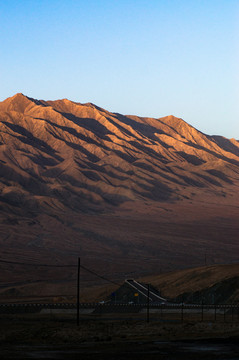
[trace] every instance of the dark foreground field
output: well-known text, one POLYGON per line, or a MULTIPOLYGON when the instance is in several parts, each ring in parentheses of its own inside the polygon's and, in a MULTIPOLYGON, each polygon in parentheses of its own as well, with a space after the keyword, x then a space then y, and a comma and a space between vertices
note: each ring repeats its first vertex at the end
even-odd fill
POLYGON ((36 315, 2 315, 0 325, 1 360, 10 359, 87 359, 158 359, 173 360, 177 359, 214 360, 239 359, 239 322, 183 322, 152 321, 148 322, 136 318, 126 319, 88 319, 82 316, 78 327, 75 322, 75 318, 71 315, 47 316, 36 315))

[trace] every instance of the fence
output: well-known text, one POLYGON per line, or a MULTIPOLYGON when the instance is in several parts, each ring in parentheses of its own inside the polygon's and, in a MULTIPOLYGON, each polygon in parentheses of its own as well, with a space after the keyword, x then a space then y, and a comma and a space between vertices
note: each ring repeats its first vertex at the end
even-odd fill
MULTIPOLYGON (((239 322, 239 305, 211 305, 203 304, 199 305, 175 304, 156 304, 109 304, 87 303, 81 303, 79 307, 79 312, 80 318, 96 320, 124 320, 122 319, 133 320, 159 321, 166 322, 239 322)), ((77 306, 75 303, 57 304, 0 304, 0 314, 27 314, 31 313, 40 314, 47 314, 59 316, 63 315, 71 317, 75 317, 77 313, 77 306)))

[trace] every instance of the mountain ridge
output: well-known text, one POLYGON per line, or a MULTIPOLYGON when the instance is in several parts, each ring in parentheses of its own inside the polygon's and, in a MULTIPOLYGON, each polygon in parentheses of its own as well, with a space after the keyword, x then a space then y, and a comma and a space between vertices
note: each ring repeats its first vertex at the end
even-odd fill
MULTIPOLYGON (((223 137, 206 135, 188 124, 183 120, 172 115, 157 119, 111 113, 91 103, 81 104, 66 99, 51 101, 35 100, 20 93, 0 103, 1 137, 0 158, 4 167, 18 175, 23 183, 25 178, 36 184, 40 196, 51 197, 56 186, 78 201, 82 199, 95 207, 95 202, 114 205, 137 199, 148 199, 158 201, 167 200, 174 201, 180 198, 188 197, 188 190, 205 188, 209 193, 220 194, 227 184, 233 185, 235 176, 238 180, 239 156, 239 144, 223 137)), ((26 185, 22 188, 31 194, 26 185)), ((14 175, 10 179, 14 184, 14 175)))

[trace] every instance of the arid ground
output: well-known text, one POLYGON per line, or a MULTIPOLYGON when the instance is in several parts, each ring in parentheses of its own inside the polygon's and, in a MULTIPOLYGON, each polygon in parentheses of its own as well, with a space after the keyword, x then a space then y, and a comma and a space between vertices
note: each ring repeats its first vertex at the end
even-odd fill
POLYGON ((64 316, 52 317, 40 316, 7 316, 1 316, 0 329, 1 359, 77 359, 175 359, 237 359, 239 354, 238 340, 239 336, 239 327, 238 322, 230 323, 195 322, 185 323, 150 322, 135 320, 87 320, 81 317, 80 326, 75 325, 75 318, 64 316))

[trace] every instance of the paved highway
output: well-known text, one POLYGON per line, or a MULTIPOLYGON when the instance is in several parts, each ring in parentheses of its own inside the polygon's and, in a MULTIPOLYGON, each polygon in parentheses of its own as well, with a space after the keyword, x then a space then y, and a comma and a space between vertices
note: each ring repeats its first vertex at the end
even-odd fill
MULTIPOLYGON (((145 300, 147 303, 148 299, 148 286, 144 284, 140 283, 133 279, 129 279, 124 281, 130 286, 138 293, 139 293, 145 297, 145 300)), ((159 295, 154 289, 150 287, 149 290, 149 300, 150 302, 159 303, 165 303, 167 300, 159 295)))

